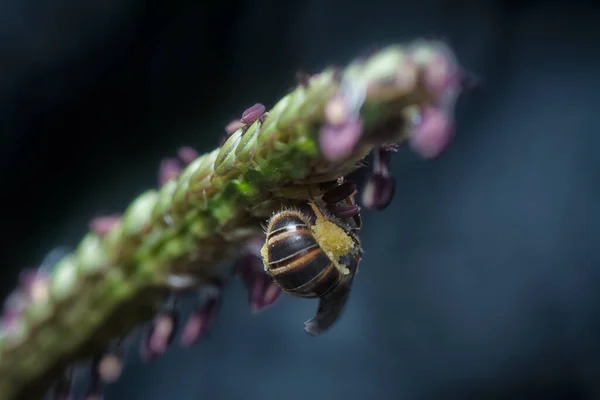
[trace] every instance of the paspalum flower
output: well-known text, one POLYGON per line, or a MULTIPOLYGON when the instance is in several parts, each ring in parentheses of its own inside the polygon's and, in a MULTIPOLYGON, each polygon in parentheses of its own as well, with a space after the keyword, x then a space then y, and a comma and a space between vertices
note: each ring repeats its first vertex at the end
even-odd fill
POLYGON ((304 207, 306 200, 323 195, 324 189, 363 165, 367 155, 373 152, 372 173, 364 189, 344 185, 344 193, 329 192, 328 212, 341 218, 357 215, 360 205, 335 203, 335 196, 347 195, 347 191, 362 190, 363 206, 382 209, 391 204, 396 184, 388 168, 389 158, 396 146, 406 144, 426 158, 435 157, 447 146, 453 136, 453 105, 463 88, 464 74, 449 48, 438 42, 422 41, 384 48, 341 69, 332 67, 313 75, 298 75, 298 86, 269 109, 258 102, 227 126, 221 146, 201 155, 190 147, 180 147, 176 156, 161 161, 157 188, 148 190, 137 197, 122 213, 92 219, 89 231, 75 249, 60 259, 51 270, 31 271, 5 303, 0 331, 0 400, 39 398, 52 386, 59 394, 68 396, 70 362, 92 359, 89 396, 100 396, 98 381, 112 381, 120 375, 121 352, 113 343, 133 333, 149 321, 154 321, 142 342, 143 354, 151 359, 165 352, 179 331, 181 346, 196 343, 215 322, 220 303, 221 289, 206 297, 181 325, 178 306, 156 309, 156 305, 184 294, 223 284, 233 277, 241 279, 247 288, 251 310, 257 311, 275 302, 281 290, 265 276, 257 248, 264 233, 262 226, 271 214, 286 207, 304 207), (216 265, 237 260, 228 276, 222 277, 216 265))

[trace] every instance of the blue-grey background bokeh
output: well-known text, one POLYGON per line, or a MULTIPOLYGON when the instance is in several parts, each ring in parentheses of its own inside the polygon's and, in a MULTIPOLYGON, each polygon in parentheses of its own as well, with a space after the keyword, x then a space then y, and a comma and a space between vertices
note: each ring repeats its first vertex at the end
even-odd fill
POLYGON ((161 157, 173 154, 178 146, 190 144, 205 152, 217 144, 225 124, 256 101, 270 106, 293 85, 296 70, 317 71, 331 63, 342 64, 379 46, 420 37, 445 38, 463 65, 483 79, 483 90, 461 100, 457 111, 458 135, 451 149, 439 159, 427 163, 405 150, 393 158, 393 172, 398 182, 397 197, 386 212, 364 212, 364 259, 347 312, 334 330, 317 339, 305 335, 302 323, 315 312, 315 302, 283 297, 275 306, 253 317, 240 282, 229 288, 218 324, 200 345, 184 350, 175 348, 150 366, 130 356, 122 379, 107 389, 106 400, 225 399, 469 399, 600 398, 600 289, 599 254, 595 246, 600 229, 599 190, 600 8, 584 2, 441 1, 364 1, 316 0, 288 3, 265 0, 222 2, 61 1, 46 3, 6 1, 0 20, 2 59, 0 66, 0 145, 2 276, 0 287, 7 294, 20 268, 37 264, 52 247, 77 244, 92 216, 121 211, 138 193, 156 184, 156 169, 161 157))

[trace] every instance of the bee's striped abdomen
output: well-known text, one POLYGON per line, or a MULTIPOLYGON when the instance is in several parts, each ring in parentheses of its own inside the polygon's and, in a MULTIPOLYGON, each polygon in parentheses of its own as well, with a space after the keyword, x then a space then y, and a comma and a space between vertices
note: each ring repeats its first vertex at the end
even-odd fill
POLYGON ((310 228, 298 216, 290 215, 283 215, 275 220, 270 227, 270 231, 267 236, 267 241, 269 260, 269 264, 272 269, 279 268, 286 264, 288 264, 298 257, 302 256, 305 252, 315 248, 319 249, 318 244, 312 235, 310 228))
MULTIPOLYGON (((303 284, 291 289, 287 291, 291 294, 301 297, 309 297, 307 298, 321 297, 327 293, 337 285, 341 277, 340 273, 333 263, 328 259, 329 263, 326 268, 321 271, 318 275, 303 284)), ((326 257, 324 252, 321 250, 321 254, 326 257)))
POLYGON ((288 214, 282 214, 272 221, 267 238, 268 271, 278 283, 283 290, 302 297, 318 297, 330 290, 339 278, 339 273, 331 261, 319 246, 310 229, 298 215, 288 214))

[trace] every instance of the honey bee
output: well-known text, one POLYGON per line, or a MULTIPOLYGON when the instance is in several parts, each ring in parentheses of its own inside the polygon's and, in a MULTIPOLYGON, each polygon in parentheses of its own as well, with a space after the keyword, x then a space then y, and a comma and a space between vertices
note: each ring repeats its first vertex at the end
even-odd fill
POLYGON ((339 185, 317 198, 309 200, 305 208, 285 209, 276 213, 270 218, 266 230, 266 239, 261 251, 265 271, 280 287, 283 291, 293 296, 304 298, 320 298, 316 315, 305 323, 305 330, 308 334, 316 336, 328 330, 340 317, 348 299, 352 283, 362 256, 362 249, 358 234, 361 228, 360 208, 354 202, 356 186, 339 179, 339 185))

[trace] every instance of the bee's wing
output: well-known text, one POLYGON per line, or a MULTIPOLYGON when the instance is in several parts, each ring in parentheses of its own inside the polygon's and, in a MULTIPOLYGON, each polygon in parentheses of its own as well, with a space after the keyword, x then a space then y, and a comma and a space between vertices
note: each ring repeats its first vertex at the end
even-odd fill
POLYGON ((316 315, 312 318, 305 322, 305 331, 312 336, 317 336, 325 332, 332 327, 342 314, 350 294, 351 284, 351 279, 347 280, 348 281, 343 282, 332 291, 319 299, 319 303, 316 315))

